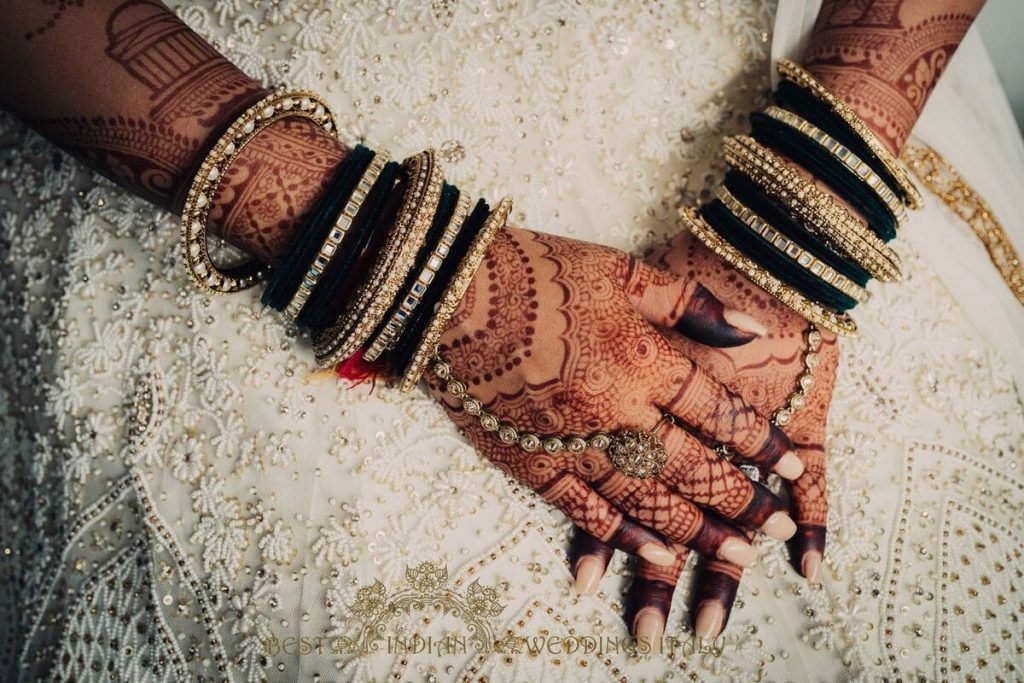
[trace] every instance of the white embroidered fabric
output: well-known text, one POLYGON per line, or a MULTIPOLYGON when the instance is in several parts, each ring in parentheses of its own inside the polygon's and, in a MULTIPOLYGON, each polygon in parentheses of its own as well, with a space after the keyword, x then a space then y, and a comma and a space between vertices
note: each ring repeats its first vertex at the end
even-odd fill
MULTIPOLYGON (((682 646, 639 657, 613 645, 628 636, 620 615, 631 566, 618 554, 596 597, 577 598, 564 556, 570 529, 562 515, 478 457, 426 394, 346 388, 315 378, 310 345, 259 305, 257 292, 210 299, 191 288, 178 260, 176 220, 101 180, 4 113, 0 118, 0 311, 0 423, 4 582, 0 607, 5 679, 170 681, 545 680, 721 679, 736 680, 1020 679, 1022 669, 1024 464, 1024 410, 1012 378, 1024 360, 999 353, 915 244, 965 244, 969 229, 932 197, 896 243, 905 263, 906 281, 882 288, 858 314, 861 337, 845 344, 829 429, 829 536, 823 587, 811 590, 790 565, 782 543, 759 539, 760 562, 746 574, 720 652, 694 653, 682 646), (525 636, 522 652, 459 650, 474 623, 494 637, 525 636), (374 623, 390 638, 373 654, 352 653, 339 646, 374 623), (405 589, 446 597, 386 615, 377 609, 405 589), (402 652, 396 638, 456 636, 454 647, 402 652), (447 577, 405 572, 424 562, 447 568, 447 577), (468 618, 482 604, 485 626, 468 618)), ((677 231, 676 206, 707 199, 724 171, 718 140, 746 128, 745 113, 765 103, 774 3, 732 0, 649 3, 515 1, 298 3, 209 0, 176 8, 186 21, 254 77, 323 91, 342 115, 342 136, 402 155, 434 145, 453 181, 492 199, 506 192, 518 198, 513 223, 637 251, 677 231)), ((666 631, 686 641, 689 619, 684 578, 666 631)), ((957 253, 954 263, 983 272, 991 267, 980 246, 957 253)), ((1000 129, 974 128, 963 133, 998 151, 1000 129)), ((988 181, 1020 185, 1021 176, 988 181)))

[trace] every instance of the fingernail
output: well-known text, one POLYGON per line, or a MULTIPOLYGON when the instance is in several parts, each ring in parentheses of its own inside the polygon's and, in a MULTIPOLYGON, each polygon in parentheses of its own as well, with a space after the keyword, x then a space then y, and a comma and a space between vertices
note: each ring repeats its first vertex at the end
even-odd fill
POLYGON ((673 564, 677 556, 664 546, 651 542, 645 544, 640 547, 637 554, 644 559, 658 566, 669 566, 673 564))
POLYGON ((767 328, 759 321, 753 317, 745 313, 735 309, 725 308, 722 314, 726 322, 732 326, 746 332, 754 334, 760 337, 767 333, 767 328))
POLYGON ((646 642, 653 645, 655 641, 662 636, 664 630, 665 620, 662 614, 656 608, 648 607, 641 610, 638 614, 635 620, 635 636, 637 640, 646 640, 646 642))
POLYGON ((741 567, 745 567, 753 563, 757 558, 756 550, 750 544, 735 538, 729 538, 724 541, 719 548, 718 553, 719 559, 730 562, 741 567))
POLYGON ((700 639, 707 640, 712 640, 720 634, 724 625, 725 611, 721 604, 716 601, 709 601, 702 604, 695 621, 695 628, 696 634, 700 639))
POLYGON ((804 553, 801 564, 801 569, 803 574, 809 583, 816 585, 821 583, 822 554, 819 551, 811 550, 804 553))
POLYGON ((804 472, 804 465, 794 451, 787 451, 779 460, 772 469, 783 478, 793 480, 799 477, 804 472))
POLYGON ((761 526, 760 530, 769 536, 784 541, 789 539, 796 533, 797 527, 789 515, 781 511, 772 514, 761 526))
POLYGON ((585 556, 579 562, 577 566, 576 581, 576 589, 580 595, 590 596, 594 594, 601 579, 603 574, 604 564, 599 558, 592 556, 585 556))

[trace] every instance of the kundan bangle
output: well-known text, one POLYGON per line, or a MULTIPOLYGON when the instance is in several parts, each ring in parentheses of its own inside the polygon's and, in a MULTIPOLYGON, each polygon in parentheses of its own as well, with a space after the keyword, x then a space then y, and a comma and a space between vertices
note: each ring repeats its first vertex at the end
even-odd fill
POLYGON ((438 204, 443 180, 441 169, 431 149, 411 157, 403 162, 408 184, 396 219, 368 277, 357 290, 345 311, 332 325, 314 337, 313 346, 317 361, 322 367, 332 366, 351 357, 364 343, 381 322, 412 265, 415 257, 423 242, 438 204))
POLYGON ((769 150, 747 136, 735 136, 725 139, 725 156, 729 164, 746 175, 766 192, 774 196, 790 211, 840 253, 856 261, 875 277, 886 282, 896 282, 901 278, 899 256, 844 208, 769 150))
POLYGON ((183 208, 180 240, 182 257, 190 278, 201 289, 207 292, 221 294, 241 291, 257 283, 265 271, 260 264, 251 261, 221 270, 214 265, 209 255, 206 233, 211 205, 221 178, 242 149, 258 134, 273 123, 284 118, 303 118, 313 121, 334 136, 336 128, 335 119, 326 102, 313 92, 299 90, 280 90, 269 95, 244 111, 216 142, 202 163, 191 185, 183 208))
POLYGON ((285 316, 290 320, 296 320, 331 261, 385 165, 390 159, 390 153, 386 151, 376 152, 369 165, 365 170, 320 247, 316 256, 284 311, 285 316))
POLYGON ((769 106, 764 110, 764 114, 797 130, 826 150, 854 174, 877 195, 879 199, 891 213, 898 227, 905 225, 907 218, 907 211, 897 195, 867 163, 834 138, 796 114, 775 106, 769 106))
POLYGON ((743 254, 716 233, 714 229, 692 208, 685 208, 680 211, 680 216, 686 228, 712 251, 743 274, 752 282, 763 289, 784 304, 814 324, 843 336, 855 336, 857 332, 856 323, 845 313, 836 313, 808 299, 743 254))
POLYGON ((919 209, 924 204, 921 195, 908 176, 905 169, 896 157, 882 144, 874 133, 848 105, 830 91, 805 69, 790 60, 782 59, 777 62, 778 73, 802 88, 831 109, 864 143, 872 154, 896 182, 896 189, 902 196, 904 203, 912 209, 919 209))
POLYGON ((400 386, 401 392, 408 392, 416 386, 430 361, 436 353, 437 343, 458 307, 475 274, 484 258, 491 243, 497 234, 505 225, 512 208, 512 199, 505 196, 487 218, 479 233, 475 237, 438 304, 433 317, 428 324, 404 373, 400 386))
POLYGON ((356 145, 344 157, 318 199, 303 221, 300 230, 289 245, 285 254, 275 266, 261 298, 263 304, 282 312, 297 292, 310 266, 315 260, 321 243, 334 229, 335 219, 373 158, 373 151, 362 145, 356 145))
POLYGON ((743 204, 724 187, 719 190, 717 197, 730 212, 753 233, 778 253, 790 260, 816 278, 833 287, 859 303, 865 303, 870 297, 870 292, 848 279, 780 232, 743 204))
POLYGON ((440 238, 405 293, 399 300, 396 308, 389 317, 382 330, 367 348, 364 358, 367 362, 373 362, 385 351, 389 350, 406 325, 410 317, 418 306, 429 285, 433 280, 448 254, 468 214, 470 203, 469 196, 455 189, 458 194, 457 204, 440 238))

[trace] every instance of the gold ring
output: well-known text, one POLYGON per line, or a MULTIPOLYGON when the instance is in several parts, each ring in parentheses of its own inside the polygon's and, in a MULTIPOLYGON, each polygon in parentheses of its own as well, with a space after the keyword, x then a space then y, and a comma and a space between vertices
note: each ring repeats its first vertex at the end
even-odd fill
POLYGON ((666 423, 674 423, 674 417, 665 413, 651 431, 627 430, 611 435, 608 446, 608 455, 613 465, 626 476, 637 479, 644 479, 656 476, 660 473, 667 461, 668 453, 663 442, 657 433, 666 423))

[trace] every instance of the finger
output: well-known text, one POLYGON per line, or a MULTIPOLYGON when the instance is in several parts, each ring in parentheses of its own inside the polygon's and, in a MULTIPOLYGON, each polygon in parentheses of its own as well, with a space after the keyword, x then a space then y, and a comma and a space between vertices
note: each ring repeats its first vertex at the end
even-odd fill
POLYGON ((689 549, 674 544, 670 547, 677 553, 677 560, 672 565, 663 567, 654 565, 641 559, 637 560, 635 577, 626 596, 624 618, 635 638, 652 643, 663 635, 673 598, 680 574, 689 556, 689 549))
POLYGON ((605 573, 615 548, 577 527, 575 529, 569 552, 570 567, 576 580, 577 592, 582 595, 592 595, 596 592, 598 584, 605 573))
POLYGON ((698 342, 717 347, 730 347, 744 344, 767 333, 765 326, 748 314, 724 306, 712 292, 694 279, 680 277, 633 258, 628 271, 626 290, 635 308, 652 324, 673 329, 698 342))
POLYGON ((768 535, 781 540, 789 540, 796 531, 796 526, 790 516, 786 504, 765 487, 752 481, 734 465, 711 450, 699 440, 681 428, 673 425, 664 433, 664 442, 669 454, 659 478, 695 504, 711 509, 738 524, 751 529, 759 529, 768 535))
POLYGON ((675 561, 675 556, 655 533, 634 521, 626 518, 623 513, 580 478, 568 472, 559 472, 546 483, 536 489, 541 496, 564 512, 578 527, 614 548, 643 557, 656 564, 670 564, 675 561))
POLYGON ((638 479, 627 477, 613 467, 590 483, 595 490, 640 524, 660 534, 668 540, 688 547, 692 550, 711 557, 719 557, 745 566, 756 560, 756 552, 740 531, 713 513, 703 511, 685 498, 673 492, 662 482, 654 478, 638 479))
POLYGON ((787 479, 796 479, 804 469, 789 438, 781 429, 762 416, 741 398, 714 379, 692 361, 673 350, 676 357, 671 374, 662 385, 661 408, 683 423, 692 426, 714 442, 723 444, 755 465, 771 470, 787 479))
POLYGON ((695 578, 693 597, 693 626, 695 634, 703 640, 713 640, 723 631, 729 619, 735 600, 743 569, 736 565, 716 559, 706 559, 698 566, 695 578))
POLYGON ((791 484, 793 514, 797 525, 797 531, 792 540, 792 556, 796 561, 802 575, 812 584, 819 584, 821 580, 823 557, 825 547, 828 504, 826 491, 825 470, 825 454, 821 447, 808 447, 797 450, 805 466, 804 473, 791 484))

